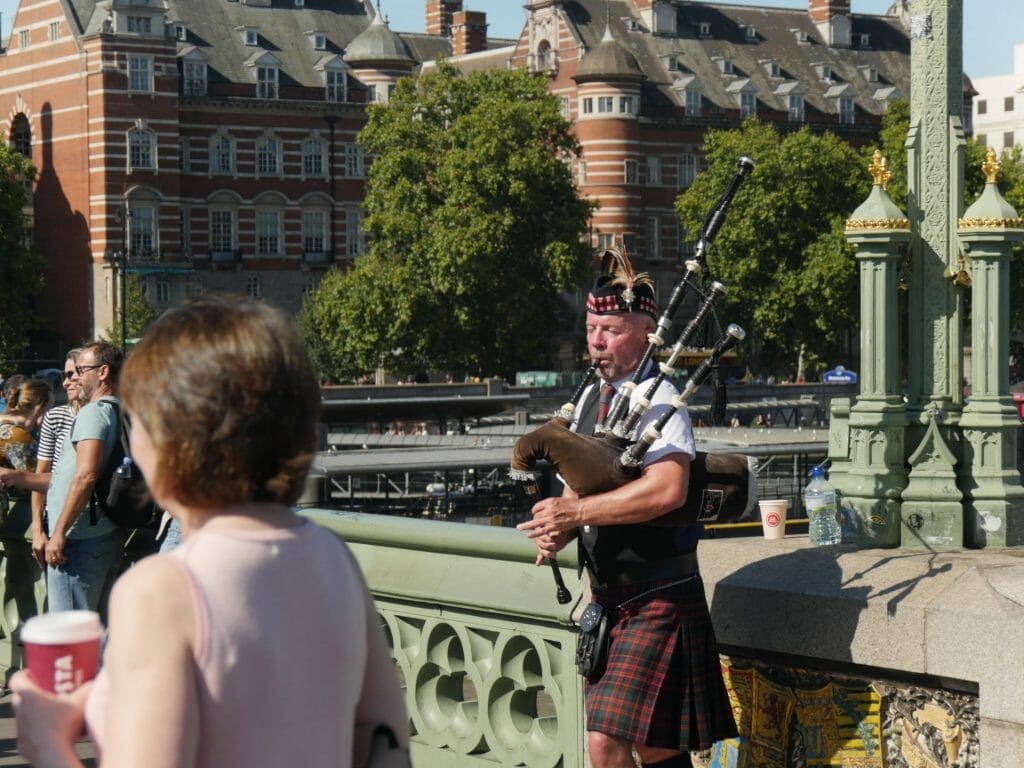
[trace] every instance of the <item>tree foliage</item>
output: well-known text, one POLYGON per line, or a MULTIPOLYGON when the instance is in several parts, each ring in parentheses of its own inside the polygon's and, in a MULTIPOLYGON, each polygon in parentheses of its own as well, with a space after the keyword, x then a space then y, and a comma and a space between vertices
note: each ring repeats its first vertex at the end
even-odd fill
POLYGON ((806 129, 782 136, 774 127, 750 119, 739 130, 709 131, 705 138, 706 169, 677 201, 677 211, 688 232, 695 234, 735 170, 737 159, 745 154, 753 159, 757 167, 735 197, 727 220, 709 253, 709 272, 729 288, 718 314, 743 326, 749 333, 745 347, 752 368, 772 372, 796 371, 801 362, 813 367, 838 362, 850 330, 857 323, 857 274, 852 250, 843 236, 843 222, 866 196, 871 182, 858 152, 831 133, 815 134, 806 129))
POLYGON ((33 304, 34 299, 42 288, 43 261, 28 243, 24 211, 26 203, 26 185, 34 180, 37 172, 27 158, 3 144, 0 148, 0 276, 0 364, 9 363, 21 356, 29 340, 29 334, 37 325, 33 304))
POLYGON ((372 105, 360 140, 372 160, 365 203, 369 247, 349 271, 331 271, 305 307, 299 321, 321 373, 339 378, 355 377, 382 364, 403 373, 426 368, 491 375, 543 363, 559 321, 560 291, 580 281, 588 256, 583 240, 591 208, 577 197, 566 158, 579 149, 560 113, 558 99, 548 93, 545 80, 521 70, 489 70, 464 75, 440 60, 436 69, 414 80, 400 80, 387 105, 372 105))
MULTIPOLYGON (((158 318, 159 314, 147 300, 145 294, 143 281, 137 274, 129 273, 126 278, 127 300, 125 307, 126 329, 125 339, 129 341, 140 338, 151 324, 158 318)), ((122 339, 120 305, 118 305, 112 324, 105 332, 105 336, 110 342, 119 347, 122 339)))

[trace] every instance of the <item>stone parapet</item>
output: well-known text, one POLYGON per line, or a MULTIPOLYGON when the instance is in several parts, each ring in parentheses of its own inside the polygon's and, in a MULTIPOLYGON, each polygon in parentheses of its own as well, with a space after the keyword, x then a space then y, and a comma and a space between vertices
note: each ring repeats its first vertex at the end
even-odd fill
POLYGON ((1013 550, 906 552, 812 547, 805 537, 794 536, 775 543, 753 538, 702 543, 699 557, 719 641, 725 651, 750 658, 781 654, 797 664, 809 662, 816 668, 858 670, 862 676, 914 680, 927 679, 939 687, 977 693, 980 716, 981 764, 988 768, 1018 767, 1024 748, 1024 553, 1013 550))

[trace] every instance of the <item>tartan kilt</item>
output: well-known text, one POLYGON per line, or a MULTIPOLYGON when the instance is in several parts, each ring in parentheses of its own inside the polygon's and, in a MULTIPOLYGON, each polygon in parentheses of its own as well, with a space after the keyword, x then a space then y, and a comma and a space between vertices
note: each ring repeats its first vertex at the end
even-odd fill
POLYGON ((721 665, 702 580, 698 576, 683 583, 667 587, 615 609, 620 604, 658 586, 673 583, 671 579, 623 587, 593 588, 594 600, 611 612, 610 646, 606 669, 599 680, 585 685, 586 729, 625 739, 632 744, 686 751, 705 750, 717 741, 738 735, 721 672, 721 665))

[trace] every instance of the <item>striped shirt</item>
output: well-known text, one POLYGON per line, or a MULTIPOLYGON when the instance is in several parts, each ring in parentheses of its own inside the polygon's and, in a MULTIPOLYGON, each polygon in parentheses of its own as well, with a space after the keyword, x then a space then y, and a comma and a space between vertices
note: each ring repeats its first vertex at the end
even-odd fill
POLYGON ((51 459, 51 467, 56 466, 57 462, 60 457, 66 436, 70 430, 75 418, 69 405, 61 405, 50 409, 45 415, 40 430, 38 442, 37 460, 51 459))

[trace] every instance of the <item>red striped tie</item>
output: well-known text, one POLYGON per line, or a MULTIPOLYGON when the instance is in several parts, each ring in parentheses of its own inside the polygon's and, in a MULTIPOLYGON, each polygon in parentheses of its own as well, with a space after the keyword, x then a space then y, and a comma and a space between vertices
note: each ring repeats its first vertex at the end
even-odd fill
POLYGON ((611 401, 615 393, 614 387, 606 383, 602 383, 600 391, 598 409, 597 424, 603 424, 609 412, 611 401))

